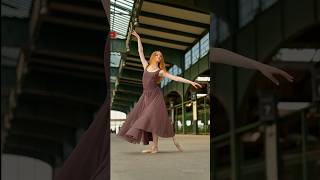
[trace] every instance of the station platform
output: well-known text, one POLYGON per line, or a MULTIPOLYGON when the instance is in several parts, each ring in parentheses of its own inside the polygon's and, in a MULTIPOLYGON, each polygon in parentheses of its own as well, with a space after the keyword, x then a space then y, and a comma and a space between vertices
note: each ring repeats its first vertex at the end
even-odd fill
POLYGON ((111 180, 177 180, 181 179, 188 180, 209 180, 210 176, 210 135, 176 135, 176 138, 183 148, 184 152, 179 152, 174 145, 171 138, 159 138, 159 145, 158 143, 159 152, 155 154, 144 154, 140 152, 147 147, 149 147, 141 144, 132 144, 119 137, 112 133, 110 137, 111 149, 111 180))

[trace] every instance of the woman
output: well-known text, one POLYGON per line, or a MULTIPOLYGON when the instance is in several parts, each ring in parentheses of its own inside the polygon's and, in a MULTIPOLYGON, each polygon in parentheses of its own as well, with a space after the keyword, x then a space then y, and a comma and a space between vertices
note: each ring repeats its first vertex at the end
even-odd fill
POLYGON ((134 30, 131 34, 137 38, 139 56, 144 69, 142 83, 143 81, 143 93, 134 107, 128 115, 125 122, 117 135, 124 138, 131 143, 138 143, 143 142, 144 145, 148 145, 150 140, 153 142, 150 147, 142 151, 142 153, 158 153, 158 136, 166 138, 173 137, 173 142, 179 151, 183 151, 180 144, 176 142, 175 135, 166 108, 163 95, 159 85, 162 78, 166 77, 172 80, 179 82, 191 84, 195 88, 201 88, 201 85, 195 82, 171 74, 166 71, 164 59, 162 54, 159 50, 152 53, 148 62, 145 58, 140 37, 134 30))

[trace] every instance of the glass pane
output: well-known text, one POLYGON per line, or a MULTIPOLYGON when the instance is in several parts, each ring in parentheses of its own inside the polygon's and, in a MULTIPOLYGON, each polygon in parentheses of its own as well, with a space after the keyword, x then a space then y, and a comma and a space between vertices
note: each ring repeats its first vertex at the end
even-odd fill
POLYGON ((121 54, 116 52, 111 52, 110 57, 111 67, 119 67, 121 56, 121 54))
POLYGON ((193 46, 192 51, 192 64, 193 64, 198 61, 199 57, 199 42, 193 46))
POLYGON ((185 55, 185 69, 188 69, 190 67, 191 63, 191 50, 189 50, 185 55))
POLYGON ((200 41, 200 56, 201 58, 206 55, 209 50, 209 33, 207 33, 200 41))

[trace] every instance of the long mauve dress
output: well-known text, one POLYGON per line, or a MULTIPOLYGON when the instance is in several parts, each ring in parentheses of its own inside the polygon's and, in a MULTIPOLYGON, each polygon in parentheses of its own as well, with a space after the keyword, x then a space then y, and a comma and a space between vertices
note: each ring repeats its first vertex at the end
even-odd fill
POLYGON ((122 126, 117 136, 121 137, 128 141, 128 142, 136 144, 141 142, 145 145, 149 145, 149 141, 152 141, 152 133, 154 133, 158 136, 167 138, 175 135, 166 107, 164 100, 163 94, 160 87, 156 82, 158 78, 160 69, 154 72, 150 72, 144 69, 142 81, 143 85, 143 92, 139 99, 132 109, 129 113, 126 120, 122 126))

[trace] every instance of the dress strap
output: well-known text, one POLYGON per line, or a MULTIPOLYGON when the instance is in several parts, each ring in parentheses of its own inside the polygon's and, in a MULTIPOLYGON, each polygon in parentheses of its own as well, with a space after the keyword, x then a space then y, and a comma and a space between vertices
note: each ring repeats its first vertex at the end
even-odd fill
POLYGON ((159 73, 161 69, 158 69, 155 74, 157 75, 155 76, 159 76, 159 73))
POLYGON ((147 71, 147 67, 149 66, 149 62, 146 67, 145 66, 144 71, 147 71))

